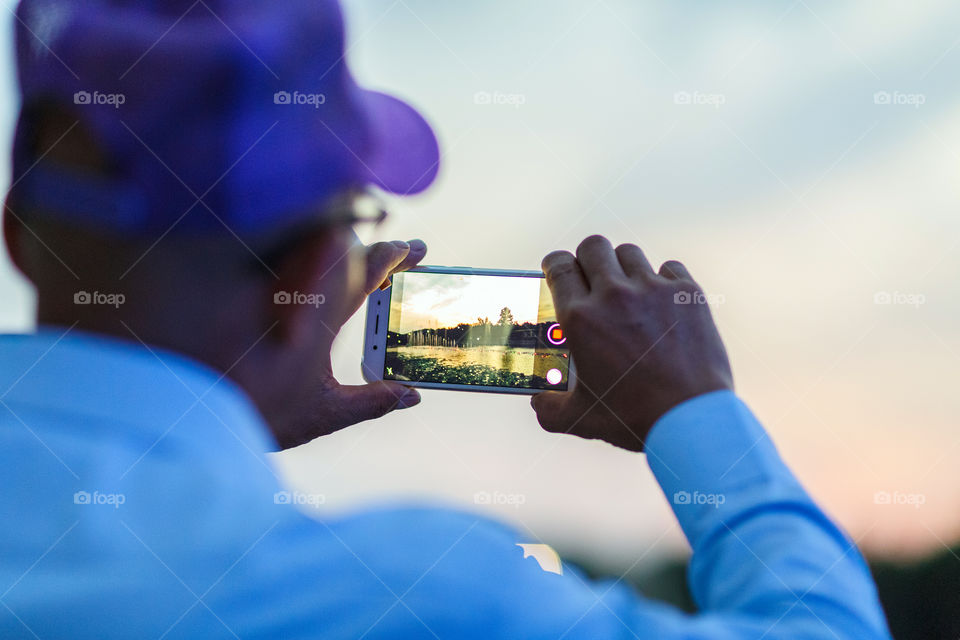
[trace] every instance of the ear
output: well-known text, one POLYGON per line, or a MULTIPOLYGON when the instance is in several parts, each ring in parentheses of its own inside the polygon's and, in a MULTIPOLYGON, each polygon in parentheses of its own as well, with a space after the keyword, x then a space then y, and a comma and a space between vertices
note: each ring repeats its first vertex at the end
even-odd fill
POLYGON ((296 346, 312 343, 318 330, 329 335, 331 341, 338 328, 334 314, 340 297, 331 285, 339 271, 348 267, 350 243, 342 240, 334 230, 310 233, 295 243, 281 259, 275 272, 278 278, 273 280, 273 290, 270 302, 273 310, 271 316, 276 323, 276 334, 280 340, 296 346))

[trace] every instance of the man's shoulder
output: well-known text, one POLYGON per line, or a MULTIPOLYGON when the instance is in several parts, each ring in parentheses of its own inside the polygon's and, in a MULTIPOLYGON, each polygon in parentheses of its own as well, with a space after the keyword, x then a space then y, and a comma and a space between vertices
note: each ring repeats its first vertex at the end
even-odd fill
POLYGON ((411 505, 372 507, 336 516, 321 510, 313 517, 290 505, 280 505, 275 512, 279 520, 253 539, 247 549, 235 547, 236 562, 210 592, 208 600, 219 611, 245 610, 253 626, 267 628, 281 610, 287 618, 309 620, 324 627, 348 630, 342 637, 358 637, 372 630, 389 631, 398 635, 424 633, 420 620, 439 630, 449 619, 478 621, 497 604, 505 567, 524 567, 523 550, 516 546, 517 535, 507 526, 478 514, 448 507, 411 505))
POLYGON ((236 574, 260 582, 271 576, 284 583, 295 575, 309 583, 318 579, 329 585, 331 581, 353 586, 364 585, 360 592, 405 592, 416 586, 429 592, 451 587, 486 584, 491 576, 518 571, 539 570, 534 559, 524 562, 524 550, 516 543, 529 541, 511 527, 478 513, 436 505, 403 504, 367 508, 336 516, 320 511, 315 518, 293 509, 277 509, 279 519, 236 570, 236 574), (276 571, 281 566, 297 567, 291 572, 276 571))
POLYGON ((321 544, 365 562, 375 563, 401 571, 414 567, 435 562, 441 553, 458 558, 461 554, 457 551, 484 547, 487 552, 506 548, 511 555, 517 553, 518 533, 507 525, 481 514, 443 505, 403 503, 376 505, 339 514, 318 513, 318 518, 300 514, 287 520, 278 530, 278 539, 291 550, 321 544))

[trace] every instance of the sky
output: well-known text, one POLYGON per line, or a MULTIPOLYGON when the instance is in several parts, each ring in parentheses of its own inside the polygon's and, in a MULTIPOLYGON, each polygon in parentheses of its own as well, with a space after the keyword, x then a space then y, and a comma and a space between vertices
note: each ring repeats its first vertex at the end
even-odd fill
MULTIPOLYGON (((960 5, 953 0, 894 2, 803 0, 698 1, 600 0, 441 2, 434 0, 346 0, 350 61, 360 82, 407 98, 429 118, 440 138, 444 156, 438 183, 422 197, 390 200, 392 215, 380 238, 423 238, 430 248, 426 263, 536 270, 543 255, 595 233, 642 246, 653 263, 679 258, 719 301, 712 309, 731 356, 738 393, 750 404, 806 487, 871 555, 918 556, 960 539, 960 426, 956 374, 960 353, 960 82, 960 5), (911 501, 882 501, 882 494, 920 497, 911 501)), ((540 431, 526 399, 428 390, 421 405, 274 457, 293 485, 328 496, 325 510, 340 512, 390 500, 427 501, 491 513, 566 554, 617 573, 687 548, 642 456, 540 431), (524 497, 501 505, 475 505, 474 495, 485 490, 524 497)), ((7 330, 28 330, 34 302, 32 291, 5 262, 0 267, 0 325, 7 330)), ((348 323, 334 351, 335 370, 345 382, 360 382, 362 316, 348 323)), ((15 96, 10 72, 0 74, 0 142, 8 144, 15 96)), ((0 45, 0 65, 9 69, 9 38, 0 45)))
POLYGON ((402 295, 394 294, 391 298, 391 330, 404 333, 423 328, 442 328, 453 327, 461 323, 474 324, 478 318, 485 318, 494 323, 499 321, 501 310, 505 307, 510 309, 516 324, 537 323, 540 304, 541 279, 527 277, 469 276, 446 274, 409 273, 395 276, 396 291, 402 291, 402 295), (399 323, 395 328, 394 321, 398 316, 399 323))

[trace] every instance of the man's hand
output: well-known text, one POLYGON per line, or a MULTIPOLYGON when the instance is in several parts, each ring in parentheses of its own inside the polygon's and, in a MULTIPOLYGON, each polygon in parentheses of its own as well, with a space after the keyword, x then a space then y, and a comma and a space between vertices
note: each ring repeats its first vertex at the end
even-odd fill
POLYGON ((627 450, 642 451, 647 433, 659 417, 678 404, 710 391, 734 388, 728 357, 699 287, 681 262, 667 261, 656 274, 640 248, 628 243, 615 248, 602 236, 590 236, 579 245, 576 257, 567 251, 555 251, 544 258, 542 266, 555 303, 557 317, 565 332, 576 364, 576 385, 571 392, 546 391, 533 396, 532 404, 542 427, 550 432, 567 433, 590 439, 600 439, 627 450))
POLYGON ((281 449, 293 447, 366 420, 378 418, 396 409, 411 407, 421 402, 417 390, 393 381, 380 381, 357 385, 345 385, 337 381, 333 373, 330 350, 334 338, 344 324, 364 303, 367 297, 377 289, 389 286, 389 276, 415 266, 425 257, 427 248, 423 240, 377 242, 365 247, 365 273, 358 289, 347 292, 341 312, 336 321, 323 325, 327 338, 314 375, 306 376, 310 381, 305 400, 307 406, 293 406, 288 409, 288 417, 272 427, 281 449))

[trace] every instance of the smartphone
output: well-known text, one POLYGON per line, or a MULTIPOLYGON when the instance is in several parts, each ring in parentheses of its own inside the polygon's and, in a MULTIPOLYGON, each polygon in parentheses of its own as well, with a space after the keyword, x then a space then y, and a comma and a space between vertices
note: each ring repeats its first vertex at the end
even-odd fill
POLYGON ((563 330, 557 321, 551 293, 541 272, 457 267, 420 266, 392 276, 392 287, 373 293, 368 297, 362 370, 366 381, 395 380, 410 386, 441 389, 520 394, 532 394, 544 390, 571 390, 575 382, 575 370, 563 330))

